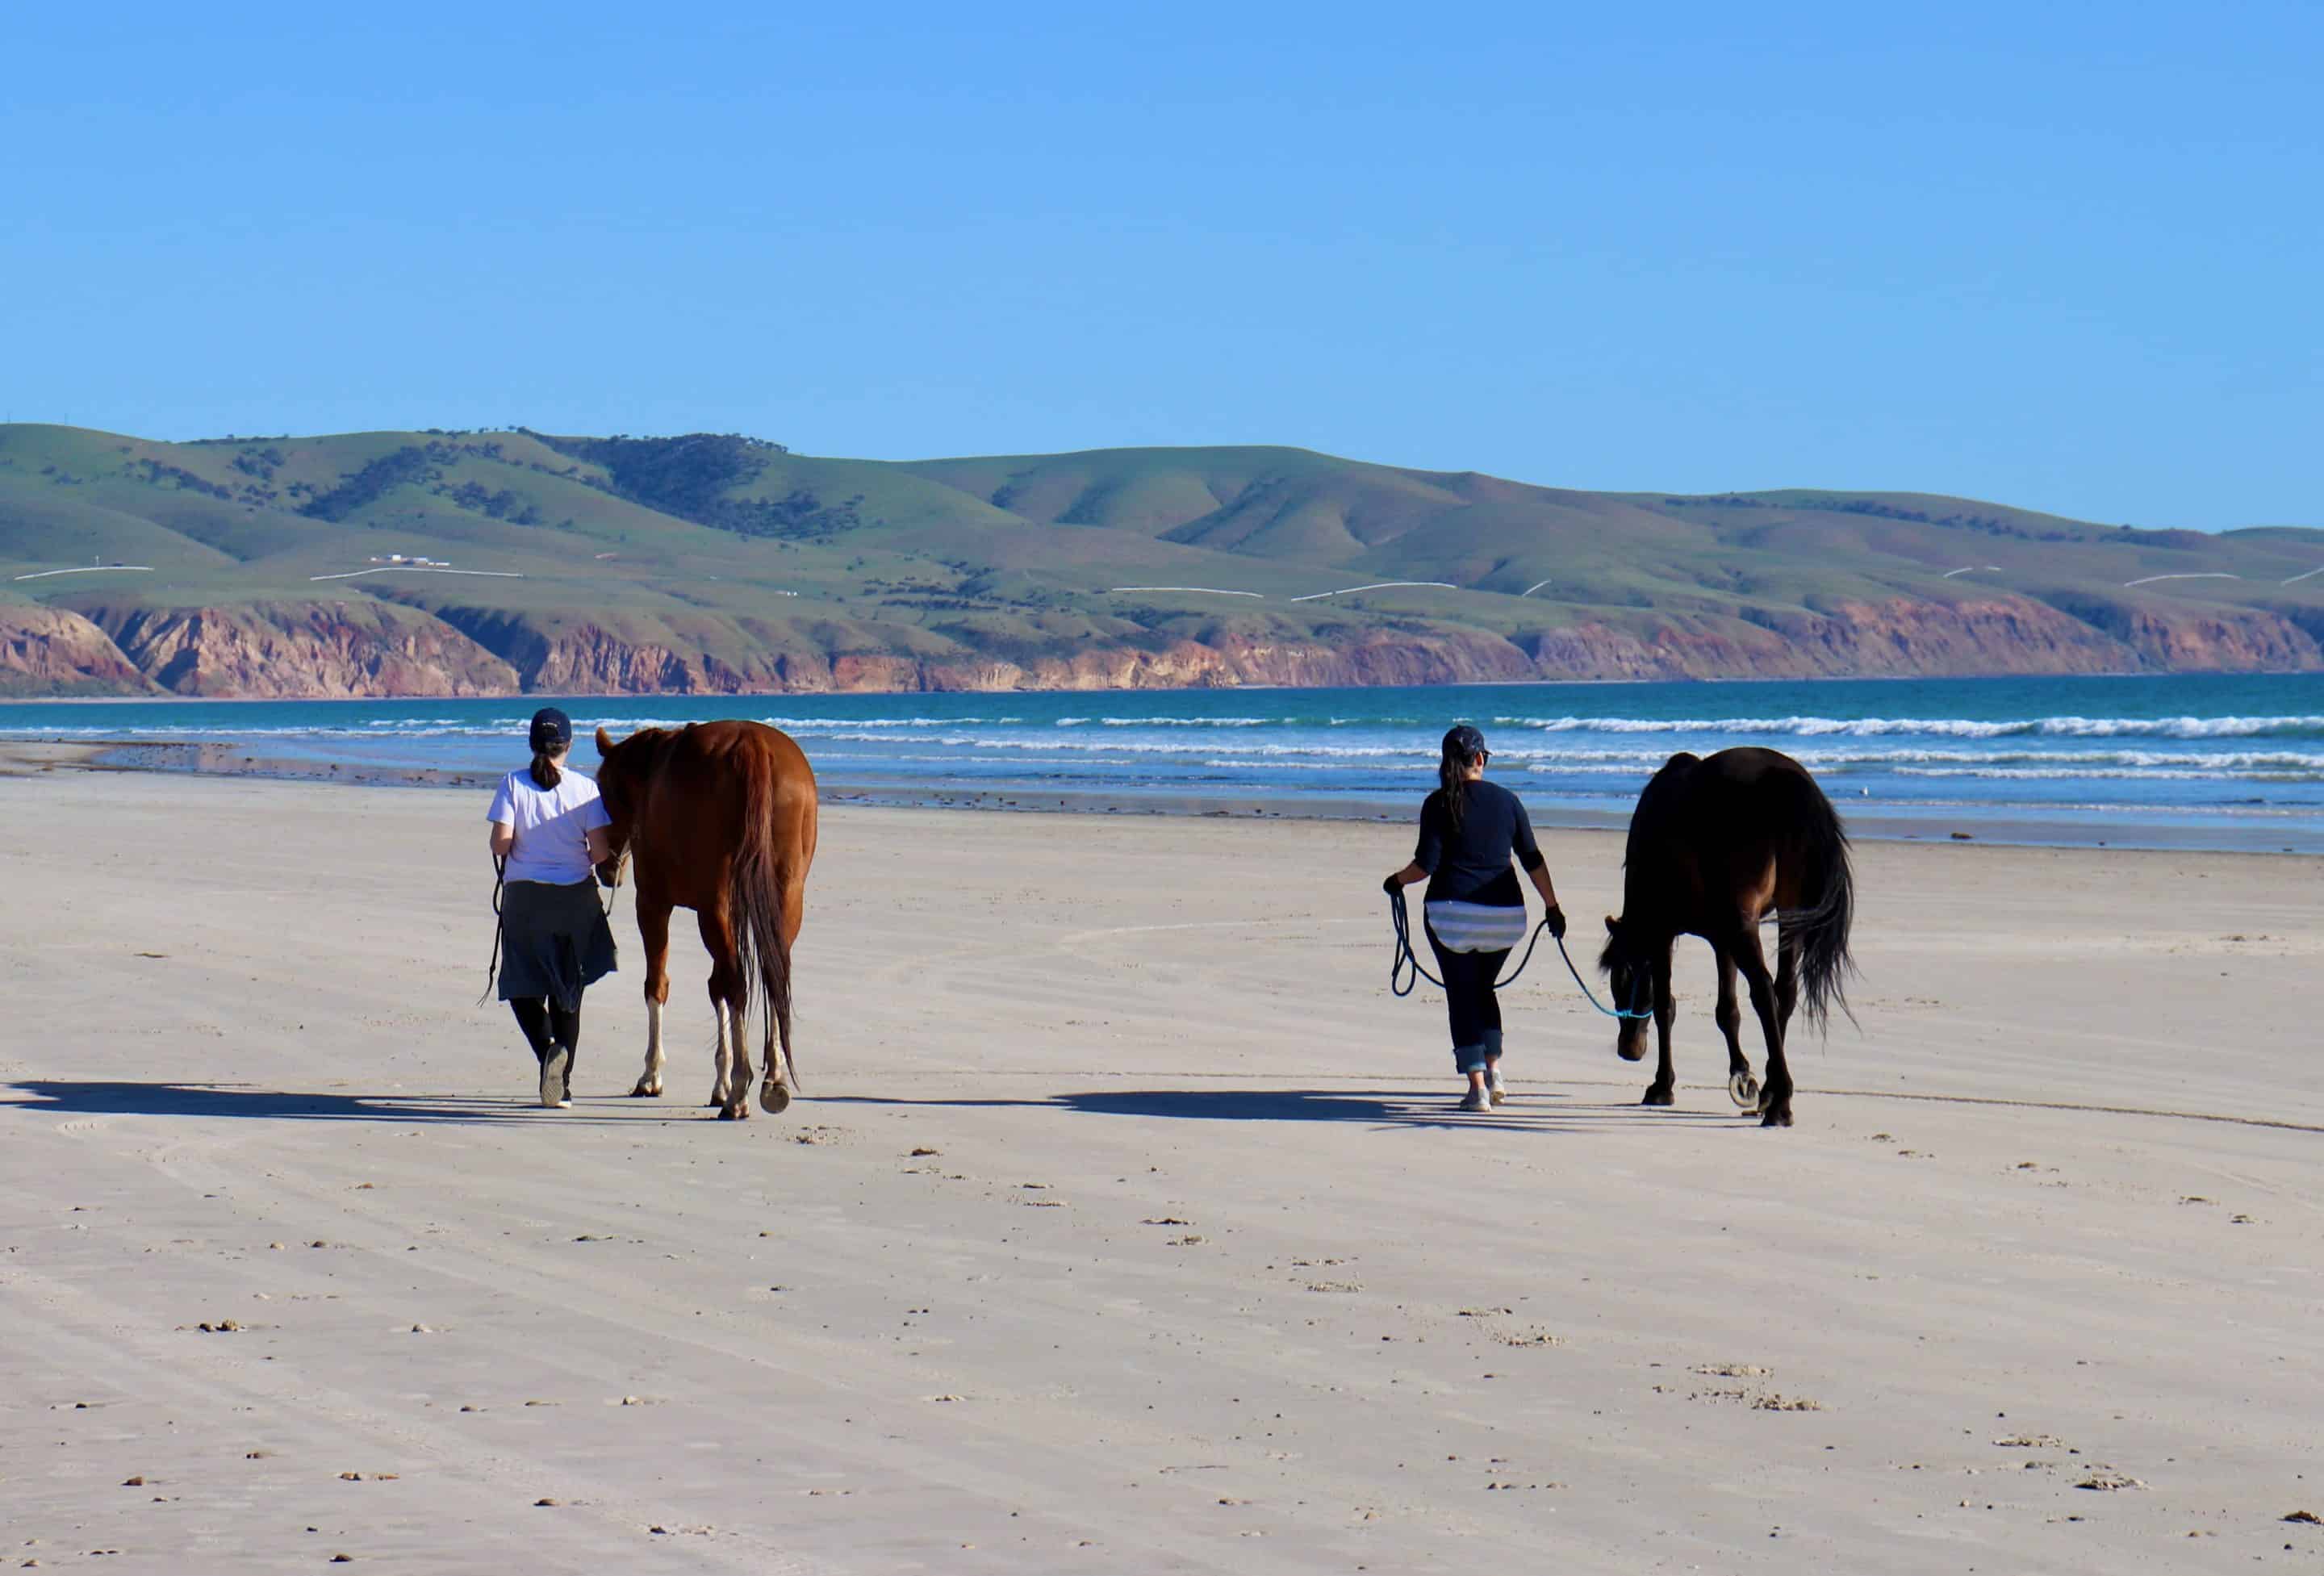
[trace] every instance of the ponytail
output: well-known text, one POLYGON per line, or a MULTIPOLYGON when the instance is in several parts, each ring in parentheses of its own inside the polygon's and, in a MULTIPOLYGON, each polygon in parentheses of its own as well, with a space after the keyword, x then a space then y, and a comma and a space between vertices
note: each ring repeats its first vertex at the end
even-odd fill
POLYGON ((530 769, 530 774, 535 785, 543 790, 553 790, 562 781, 562 774, 553 755, 546 751, 535 751, 530 769))
POLYGON ((1469 780, 1466 775, 1466 760, 1447 753, 1440 763, 1440 786, 1448 821, 1455 832, 1461 828, 1464 819, 1469 780))
POLYGON ((1463 824, 1471 783, 1469 770, 1487 753, 1484 738, 1474 727, 1463 724, 1448 731, 1442 742, 1439 774, 1440 788, 1448 824, 1457 833, 1463 824))

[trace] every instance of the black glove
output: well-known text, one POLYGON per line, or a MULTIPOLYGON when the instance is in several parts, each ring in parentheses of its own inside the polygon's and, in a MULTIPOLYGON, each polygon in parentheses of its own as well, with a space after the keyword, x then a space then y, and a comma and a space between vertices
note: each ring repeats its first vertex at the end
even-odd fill
POLYGON ((1561 908, 1552 904, 1546 910, 1545 920, 1554 939, 1562 940, 1566 931, 1566 919, 1561 908))
POLYGON ((1403 885, 1399 872, 1388 876, 1382 881, 1382 890, 1391 897, 1399 896, 1403 889, 1403 885))

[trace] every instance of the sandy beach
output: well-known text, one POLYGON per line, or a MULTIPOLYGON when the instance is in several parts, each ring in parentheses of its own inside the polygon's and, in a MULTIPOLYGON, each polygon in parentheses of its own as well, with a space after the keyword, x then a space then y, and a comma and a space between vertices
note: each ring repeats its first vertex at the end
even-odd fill
MULTIPOLYGON (((2316 1024, 2324 863, 2302 857, 1862 843, 1855 1028, 1795 1046, 1798 1126, 1770 1132, 1736 1116, 1724 1092, 1707 949, 1683 944, 1677 1110, 1639 1109, 1644 1082, 1550 954, 1508 992, 1510 1104, 1461 1116, 1435 992, 1392 1000, 1379 879, 1411 852, 1404 829, 1346 823, 827 809, 798 963, 803 1098, 779 1117, 713 1120, 701 950, 680 925, 669 1098, 628 1101, 644 1040, 635 927, 620 902, 623 972, 591 993, 572 1111, 537 1109, 530 1062, 501 1006, 475 1006, 491 935, 480 794, 40 769, 0 777, 0 1558, 51 1570, 482 1571, 2181 1571, 2324 1569, 2324 1065, 2316 1024)), ((1586 961, 1619 886, 1618 835, 1572 831, 1544 841, 1586 961)))

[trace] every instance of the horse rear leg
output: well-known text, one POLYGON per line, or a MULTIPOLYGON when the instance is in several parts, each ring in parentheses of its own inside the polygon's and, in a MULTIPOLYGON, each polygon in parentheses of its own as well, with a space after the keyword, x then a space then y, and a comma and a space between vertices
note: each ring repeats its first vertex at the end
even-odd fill
MULTIPOLYGON (((773 1009, 779 1050, 764 1069, 761 1096, 762 1109, 771 1115, 788 1108, 796 1080, 792 1061, 792 1012, 788 991, 773 1009)), ((805 881, 803 871, 788 883, 784 893, 780 928, 783 978, 789 980, 792 945, 802 926, 805 881)))
POLYGON ((773 1011, 777 1031, 778 1048, 772 1051, 763 1070, 763 1081, 761 1094, 761 1106, 770 1115, 787 1110, 791 1099, 791 1087, 794 1082, 791 1063, 792 1028, 790 1004, 787 1000, 776 1005, 773 1011))
POLYGON ((1718 999, 1714 1015, 1729 1053, 1729 1091, 1738 1103, 1751 1110, 1758 1092, 1750 1064, 1741 1046, 1739 1033, 1742 1019, 1737 992, 1737 965, 1733 957, 1723 949, 1714 948, 1718 962, 1718 999))
POLYGON ((662 1075, 665 1060, 663 1043, 663 1011, 669 997, 668 957, 670 904, 648 901, 641 891, 636 908, 636 916, 646 960, 646 976, 643 991, 648 1023, 648 1040, 642 1074, 631 1093, 632 1097, 658 1097, 663 1092, 662 1075))
POLYGON ((1766 965, 1756 925, 1745 925, 1730 942, 1736 963, 1748 986, 1752 1004, 1766 1045, 1766 1074, 1759 1100, 1763 1127, 1793 1126, 1791 1101, 1794 1086, 1784 1053, 1783 1019, 1778 1011, 1777 991, 1766 965))
POLYGON ((747 1009, 746 984, 742 972, 730 922, 724 914, 705 909, 697 912, 699 933, 714 965, 706 985, 717 1023, 717 1040, 715 1056, 715 1080, 709 1103, 719 1109, 721 1120, 742 1120, 751 1115, 750 1094, 752 1068, 742 1033, 747 1009))

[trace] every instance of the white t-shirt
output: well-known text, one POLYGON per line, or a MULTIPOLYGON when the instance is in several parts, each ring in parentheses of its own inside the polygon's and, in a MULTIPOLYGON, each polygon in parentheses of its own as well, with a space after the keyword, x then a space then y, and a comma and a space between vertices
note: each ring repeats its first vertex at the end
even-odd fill
POLYGON ((505 864, 504 880, 568 885, 591 880, 593 867, 588 854, 586 832, 611 825, 594 779, 566 767, 556 788, 544 790, 534 783, 529 768, 509 773, 498 788, 487 814, 488 821, 514 828, 514 842, 505 864))

